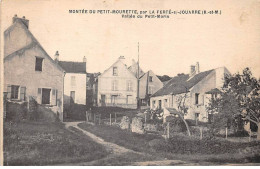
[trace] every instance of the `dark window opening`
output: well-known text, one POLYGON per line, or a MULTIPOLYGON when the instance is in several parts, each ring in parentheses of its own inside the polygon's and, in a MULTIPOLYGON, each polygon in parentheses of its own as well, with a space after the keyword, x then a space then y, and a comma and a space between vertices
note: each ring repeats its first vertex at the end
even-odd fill
POLYGON ((161 110, 162 106, 162 102, 163 101, 159 100, 159 108, 158 106, 159 110, 161 110))
POLYGON ((18 99, 19 90, 19 86, 13 85, 11 87, 11 99, 18 99))
POLYGON ((42 88, 42 104, 50 104, 50 95, 51 89, 42 88))
POLYGON ((199 93, 195 93, 195 104, 199 104, 199 93))
POLYGON ((35 70, 36 71, 42 71, 42 66, 43 58, 40 58, 36 57, 35 70))

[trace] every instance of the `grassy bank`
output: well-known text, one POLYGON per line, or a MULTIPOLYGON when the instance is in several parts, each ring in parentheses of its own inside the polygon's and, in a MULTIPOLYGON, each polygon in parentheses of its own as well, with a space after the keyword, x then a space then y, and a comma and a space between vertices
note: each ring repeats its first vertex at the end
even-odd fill
POLYGON ((259 142, 243 143, 236 143, 227 141, 219 140, 214 140, 206 139, 200 140, 196 138, 191 138, 186 136, 176 135, 172 138, 167 141, 160 136, 151 134, 145 134, 143 135, 130 132, 131 131, 121 130, 120 128, 112 126, 98 125, 94 126, 82 123, 78 126, 102 138, 106 141, 114 143, 136 151, 143 152, 153 156, 160 157, 163 159, 174 159, 185 160, 189 161, 203 164, 206 162, 210 162, 213 164, 238 163, 251 162, 259 162, 260 157, 258 153, 260 150, 259 142), (247 152, 243 151, 247 149, 247 152))
POLYGON ((18 122, 20 123, 4 122, 4 165, 47 165, 67 163, 71 163, 84 161, 85 162, 98 159, 105 157, 108 153, 103 146, 96 143, 86 136, 75 134, 65 129, 64 125, 60 123, 29 122, 18 122))

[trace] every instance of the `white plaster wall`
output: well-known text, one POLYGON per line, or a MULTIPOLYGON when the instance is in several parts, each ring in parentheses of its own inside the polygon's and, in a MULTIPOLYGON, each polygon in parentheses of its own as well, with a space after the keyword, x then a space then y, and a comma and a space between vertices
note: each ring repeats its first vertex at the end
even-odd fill
POLYGON ((75 103, 77 104, 81 104, 86 105, 86 74, 82 73, 66 73, 64 83, 64 93, 66 96, 70 96, 70 93, 71 91, 75 91, 75 103), (74 76, 75 76, 75 85, 72 85, 71 81, 71 77, 74 76))

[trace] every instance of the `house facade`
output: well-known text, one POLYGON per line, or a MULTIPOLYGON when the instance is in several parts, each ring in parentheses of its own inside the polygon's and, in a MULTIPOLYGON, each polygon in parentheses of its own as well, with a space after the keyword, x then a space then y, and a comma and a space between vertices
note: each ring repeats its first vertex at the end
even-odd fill
POLYGON ((179 104, 183 104, 188 108, 187 113, 184 117, 186 119, 191 119, 197 121, 207 122, 212 120, 212 115, 207 113, 206 108, 207 104, 208 104, 211 97, 214 97, 214 93, 222 87, 224 83, 224 77, 231 73, 224 67, 222 67, 202 72, 200 72, 199 67, 199 63, 197 63, 196 66, 191 66, 190 74, 179 74, 171 79, 164 87, 159 90, 151 96, 151 100, 150 109, 164 109, 171 108, 178 109, 179 104))
MULTIPOLYGON (((58 61, 58 63, 66 72, 65 78, 64 81, 64 106, 73 104, 86 105, 86 81, 87 77, 86 68, 86 58, 84 57, 82 62, 62 61, 58 61)), ((55 57, 57 58, 58 54, 59 55, 57 51, 55 57)))
POLYGON ((156 92, 163 87, 163 84, 158 77, 154 74, 152 70, 150 70, 144 74, 140 77, 139 81, 140 85, 139 90, 139 96, 141 100, 141 104, 144 106, 150 105, 150 96, 156 92))
POLYGON ((130 71, 124 63, 124 57, 120 56, 116 62, 99 76, 98 77, 98 91, 97 95, 98 101, 97 105, 100 106, 114 106, 128 108, 136 108, 137 104, 136 98, 137 94, 137 79, 134 74, 130 71))
POLYGON ((6 93, 8 101, 19 102, 23 102, 28 101, 30 97, 34 98, 37 102, 37 103, 45 106, 49 108, 58 115, 60 120, 63 120, 63 88, 65 71, 51 58, 40 44, 29 30, 29 21, 24 17, 19 19, 16 14, 13 18, 13 22, 11 26, 5 30, 4 35, 4 92, 6 93))

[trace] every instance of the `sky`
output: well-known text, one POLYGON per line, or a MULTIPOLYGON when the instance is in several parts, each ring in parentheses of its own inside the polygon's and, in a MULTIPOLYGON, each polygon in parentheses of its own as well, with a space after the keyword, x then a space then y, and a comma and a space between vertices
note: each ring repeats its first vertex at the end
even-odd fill
POLYGON ((1 6, 1 33, 12 24, 12 17, 16 14, 20 17, 25 16, 29 21, 29 29, 51 57, 54 57, 55 52, 59 50, 60 56, 60 60, 73 61, 82 61, 83 57, 87 56, 87 71, 91 73, 94 72, 102 72, 109 67, 121 56, 125 56, 127 65, 130 65, 132 59, 137 60, 138 52, 137 45, 139 41, 139 45, 140 66, 145 71, 151 70, 158 75, 165 75, 174 76, 179 73, 189 73, 190 66, 199 62, 200 66, 200 71, 204 71, 224 66, 232 73, 240 72, 246 67, 250 67, 255 77, 260 78, 260 0, 230 0, 228 1, 220 0, 197 1, 187 0, 112 0, 108 1, 104 0, 75 0, 71 1, 53 0, 3 0, 1 6), (198 9, 213 10, 221 10, 221 15, 171 15, 170 18, 162 19, 126 19, 121 17, 121 15, 109 15, 71 14, 67 11, 71 9, 99 10, 103 9, 134 10, 164 10, 168 9, 177 10, 194 10, 198 9))

